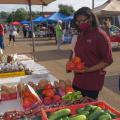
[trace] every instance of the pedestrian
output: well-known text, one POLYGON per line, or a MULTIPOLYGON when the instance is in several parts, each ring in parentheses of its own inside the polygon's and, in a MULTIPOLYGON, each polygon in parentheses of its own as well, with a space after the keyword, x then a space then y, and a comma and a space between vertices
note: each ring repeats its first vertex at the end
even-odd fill
POLYGON ((9 45, 8 45, 9 47, 11 43, 11 39, 13 41, 13 45, 15 45, 15 42, 17 34, 18 34, 17 31, 16 27, 12 25, 10 25, 9 30, 9 45))
POLYGON ((3 54, 4 44, 4 28, 2 24, 0 24, 0 53, 3 54))
POLYGON ((27 36, 27 31, 28 31, 26 26, 24 24, 23 26, 23 30, 22 28, 23 33, 23 37, 26 38, 27 36))
MULTIPOLYGON (((74 47, 74 51, 73 51, 75 56, 80 58, 82 62, 84 62, 85 67, 83 68, 85 69, 79 70, 76 69, 72 72, 74 73, 74 77, 72 85, 75 90, 81 91, 82 95, 85 96, 95 99, 97 99, 100 91, 101 91, 104 83, 104 80, 106 72, 104 69, 105 68, 110 65, 113 61, 110 40, 108 36, 105 31, 98 27, 98 22, 96 16, 93 14, 91 9, 87 7, 83 7, 74 13, 74 21, 76 26, 78 30, 78 34, 76 43, 74 47)), ((72 54, 71 57, 68 63, 71 61, 72 57, 72 54)))
POLYGON ((55 27, 56 35, 57 45, 57 49, 60 50, 60 47, 62 43, 63 32, 62 25, 62 21, 60 20, 59 19, 55 27))

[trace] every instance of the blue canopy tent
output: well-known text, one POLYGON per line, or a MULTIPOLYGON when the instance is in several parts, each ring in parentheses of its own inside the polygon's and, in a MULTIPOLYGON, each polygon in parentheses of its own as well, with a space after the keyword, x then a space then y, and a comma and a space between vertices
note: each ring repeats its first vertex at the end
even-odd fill
POLYGON ((69 17, 61 13, 57 12, 55 13, 54 13, 50 16, 48 17, 48 21, 52 21, 57 22, 59 20, 63 20, 67 17, 69 17))
POLYGON ((40 16, 32 20, 34 23, 46 22, 47 20, 48 19, 42 16, 40 16))
POLYGON ((26 20, 24 20, 19 23, 23 24, 30 24, 30 22, 26 20))
POLYGON ((65 18, 64 17, 63 21, 67 22, 71 22, 69 21, 73 20, 73 16, 69 16, 65 18))

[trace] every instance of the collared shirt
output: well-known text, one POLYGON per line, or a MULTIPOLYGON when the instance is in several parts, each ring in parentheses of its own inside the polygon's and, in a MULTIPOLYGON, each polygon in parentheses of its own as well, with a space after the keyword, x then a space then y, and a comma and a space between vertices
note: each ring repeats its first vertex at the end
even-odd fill
MULTIPOLYGON (((105 62, 111 64, 113 60, 112 57, 112 51, 109 37, 108 36, 102 29, 97 29, 99 28, 95 29, 94 29, 78 36, 77 41, 77 42, 74 49, 75 55, 76 56, 80 57, 83 62, 84 62, 86 67, 91 67, 101 62, 105 62)), ((106 72, 102 69, 103 70, 98 70, 94 72, 79 73, 75 73, 74 80, 73 79, 73 84, 79 88, 87 90, 95 90, 97 91, 102 89, 104 81, 104 79, 106 72)))
POLYGON ((57 38, 62 38, 63 33, 61 25, 57 24, 55 27, 56 35, 57 38))

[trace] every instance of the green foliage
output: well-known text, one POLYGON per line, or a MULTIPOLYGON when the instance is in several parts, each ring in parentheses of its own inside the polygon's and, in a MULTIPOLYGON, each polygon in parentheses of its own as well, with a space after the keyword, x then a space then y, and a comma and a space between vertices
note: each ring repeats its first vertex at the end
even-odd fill
POLYGON ((74 10, 72 6, 64 5, 60 4, 59 7, 59 12, 60 12, 66 15, 72 15, 74 12, 74 10))
POLYGON ((24 8, 20 8, 16 10, 15 13, 13 11, 13 16, 14 20, 15 20, 19 21, 28 19, 28 13, 24 8))
POLYGON ((10 13, 3 11, 1 11, 0 14, 0 18, 5 19, 6 17, 7 19, 10 13))

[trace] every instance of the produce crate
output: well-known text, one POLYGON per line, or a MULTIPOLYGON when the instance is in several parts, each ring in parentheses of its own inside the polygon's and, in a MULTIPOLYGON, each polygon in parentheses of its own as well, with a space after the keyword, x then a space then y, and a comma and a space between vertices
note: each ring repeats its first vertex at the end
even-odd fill
POLYGON ((81 104, 71 105, 70 106, 66 106, 55 108, 46 109, 45 111, 45 109, 41 109, 42 116, 42 120, 48 120, 47 113, 50 112, 52 113, 58 110, 62 109, 67 108, 71 109, 72 115, 76 114, 76 110, 79 108, 82 108, 86 106, 87 105, 95 105, 101 107, 103 109, 111 111, 111 112, 119 117, 119 118, 113 120, 120 120, 120 112, 116 110, 104 102, 103 101, 99 101, 97 102, 93 102, 81 104))
POLYGON ((25 75, 25 71, 18 71, 20 72, 16 72, 4 73, 0 73, 0 78, 6 78, 11 77, 24 76, 25 75))

